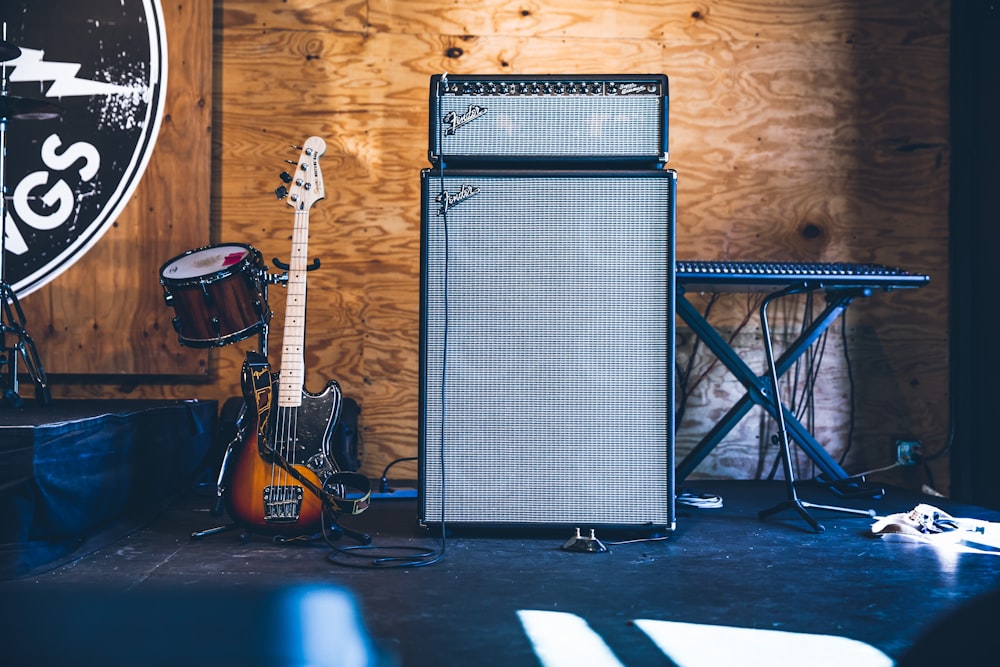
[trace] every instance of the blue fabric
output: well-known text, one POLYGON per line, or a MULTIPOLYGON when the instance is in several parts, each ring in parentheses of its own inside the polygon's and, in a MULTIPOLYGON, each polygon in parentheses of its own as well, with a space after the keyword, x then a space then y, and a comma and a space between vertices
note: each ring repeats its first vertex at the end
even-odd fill
POLYGON ((15 414, 0 414, 0 579, 32 574, 71 554, 109 530, 108 541, 125 534, 150 518, 176 492, 190 487, 197 472, 203 466, 216 434, 216 401, 66 401, 15 414))

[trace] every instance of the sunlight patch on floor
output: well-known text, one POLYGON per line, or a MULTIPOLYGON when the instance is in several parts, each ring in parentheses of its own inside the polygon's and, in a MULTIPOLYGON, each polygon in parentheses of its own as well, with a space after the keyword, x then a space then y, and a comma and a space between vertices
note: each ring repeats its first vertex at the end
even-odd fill
MULTIPOLYGON (((641 619, 634 623, 677 667, 716 667, 720 665, 738 665, 742 667, 839 667, 843 665, 854 667, 892 667, 894 663, 888 656, 871 645, 844 637, 768 630, 641 619)), ((601 636, 592 629, 585 619, 572 613, 532 610, 518 610, 517 615, 543 667, 625 667, 601 636)))
POLYGON ((815 667, 852 665, 850 667, 891 667, 894 663, 888 656, 869 644, 839 636, 796 633, 772 630, 693 624, 653 620, 638 620, 634 623, 679 667, 705 667, 721 665, 780 667, 785 665, 799 667, 815 667))
POLYGON ((518 610, 517 614, 525 631, 533 646, 535 653, 543 667, 579 667, 584 664, 590 667, 624 667, 605 642, 588 624, 583 618, 571 613, 532 610, 518 610))

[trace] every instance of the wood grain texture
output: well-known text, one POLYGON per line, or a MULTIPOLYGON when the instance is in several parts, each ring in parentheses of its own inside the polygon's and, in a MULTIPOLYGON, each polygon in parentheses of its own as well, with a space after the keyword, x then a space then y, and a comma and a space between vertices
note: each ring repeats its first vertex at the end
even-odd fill
MULTIPOLYGON (((670 166, 679 171, 677 247, 678 257, 879 262, 931 275, 931 285, 918 291, 873 295, 848 309, 846 356, 838 333, 829 334, 811 420, 818 436, 853 471, 885 465, 894 436, 916 437, 932 452, 945 445, 948 428, 948 367, 949 5, 937 1, 703 0, 552 0, 541 2, 406 0, 288 0, 216 0, 211 44, 215 76, 210 99, 186 122, 177 106, 165 134, 212 136, 210 189, 185 168, 150 172, 143 184, 161 197, 144 211, 159 221, 160 247, 124 234, 125 221, 97 246, 106 254, 89 257, 98 278, 73 279, 76 285, 101 285, 81 298, 89 303, 85 335, 69 331, 58 313, 80 294, 44 300, 34 317, 44 321, 43 360, 69 358, 88 347, 127 374, 165 365, 203 377, 203 382, 124 380, 121 387, 88 380, 55 388, 59 395, 131 395, 224 398, 237 395, 241 355, 253 341, 203 353, 177 346, 154 282, 160 262, 203 241, 204 214, 188 208, 211 192, 211 241, 253 244, 267 260, 288 257, 292 212, 271 194, 297 145, 315 133, 329 143, 322 163, 328 196, 312 210, 309 249, 323 266, 309 275, 306 350, 308 388, 335 378, 361 404, 365 471, 375 476, 393 459, 417 454, 420 247, 419 170, 427 165, 428 79, 437 73, 666 73, 670 78, 670 166), (108 285, 129 285, 142 275, 141 291, 106 299, 108 285), (137 315, 122 320, 122 309, 137 308, 137 315)), ((756 410, 695 472, 700 476, 747 477, 766 475, 775 454, 767 440, 773 429, 756 410)), ((692 394, 677 433, 680 458, 743 391, 716 365, 692 394)), ((710 320, 735 337, 736 350, 759 363, 763 360, 753 300, 736 294, 717 303, 710 320)), ((206 43, 208 22, 195 22, 173 43, 190 61, 206 43)), ((270 349, 280 350, 284 291, 272 285, 268 302, 274 312, 270 349)), ((797 301, 776 313, 780 347, 802 319, 797 301)), ((197 67, 173 88, 192 103, 208 85, 197 67)), ((170 149, 179 162, 196 162, 197 146, 180 145, 170 149)), ((934 468, 939 491, 947 488, 946 458, 934 468)), ((681 325, 678 353, 682 357, 692 334, 681 325)), ((415 477, 416 467, 408 464, 393 471, 415 477)))
POLYGON ((207 376, 207 352, 181 348, 171 323, 172 311, 165 307, 159 276, 160 266, 171 257, 209 242, 209 206, 211 191, 211 124, 212 98, 210 8, 205 2, 192 5, 165 5, 164 12, 168 51, 168 77, 164 117, 152 157, 128 206, 101 240, 59 278, 23 300, 29 333, 35 338, 45 371, 51 375, 158 375, 207 376))

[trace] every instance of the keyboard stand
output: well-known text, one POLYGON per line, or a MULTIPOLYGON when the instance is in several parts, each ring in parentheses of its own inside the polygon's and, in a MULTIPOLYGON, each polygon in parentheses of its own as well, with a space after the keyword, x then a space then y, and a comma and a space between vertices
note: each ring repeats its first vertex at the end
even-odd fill
POLYGON ((774 412, 777 416, 778 431, 774 439, 779 446, 787 492, 787 499, 769 509, 759 512, 759 518, 763 520, 773 515, 789 509, 795 510, 802 519, 807 522, 814 532, 821 533, 826 529, 810 515, 807 508, 814 508, 865 516, 871 518, 875 516, 874 510, 862 510, 810 503, 802 500, 798 496, 796 488, 793 468, 791 463, 790 446, 786 421, 786 411, 780 399, 779 378, 774 357, 766 310, 772 300, 789 295, 811 291, 809 287, 792 286, 773 293, 764 298, 760 307, 760 320, 768 366, 768 375, 774 412))
MULTIPOLYGON (((788 434, 820 469, 830 490, 839 495, 880 495, 885 492, 868 490, 858 484, 864 480, 848 475, 789 409, 776 400, 770 385, 770 373, 759 377, 750 368, 686 298, 682 284, 678 283, 676 294, 676 312, 746 389, 746 393, 676 467, 675 476, 678 485, 695 469, 756 404, 764 409, 777 421, 783 421, 788 434), (781 414, 775 405, 781 406, 781 414)), ((826 290, 827 306, 787 348, 774 363, 774 381, 784 375, 807 350, 846 309, 856 298, 871 296, 871 287, 844 288, 826 290)), ((765 302, 784 295, 811 291, 816 288, 793 285, 769 296, 765 302)), ((765 330, 764 335, 769 342, 769 332, 765 330)))

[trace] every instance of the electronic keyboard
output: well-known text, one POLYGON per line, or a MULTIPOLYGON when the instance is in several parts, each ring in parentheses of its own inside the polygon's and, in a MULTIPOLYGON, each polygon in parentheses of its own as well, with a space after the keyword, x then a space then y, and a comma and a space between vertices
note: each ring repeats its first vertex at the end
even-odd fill
POLYGON ((911 273, 898 268, 874 264, 847 263, 677 260, 674 278, 679 286, 688 291, 720 292, 725 291, 769 291, 789 287, 800 287, 813 290, 826 289, 876 289, 887 290, 921 287, 929 283, 929 276, 911 273))

